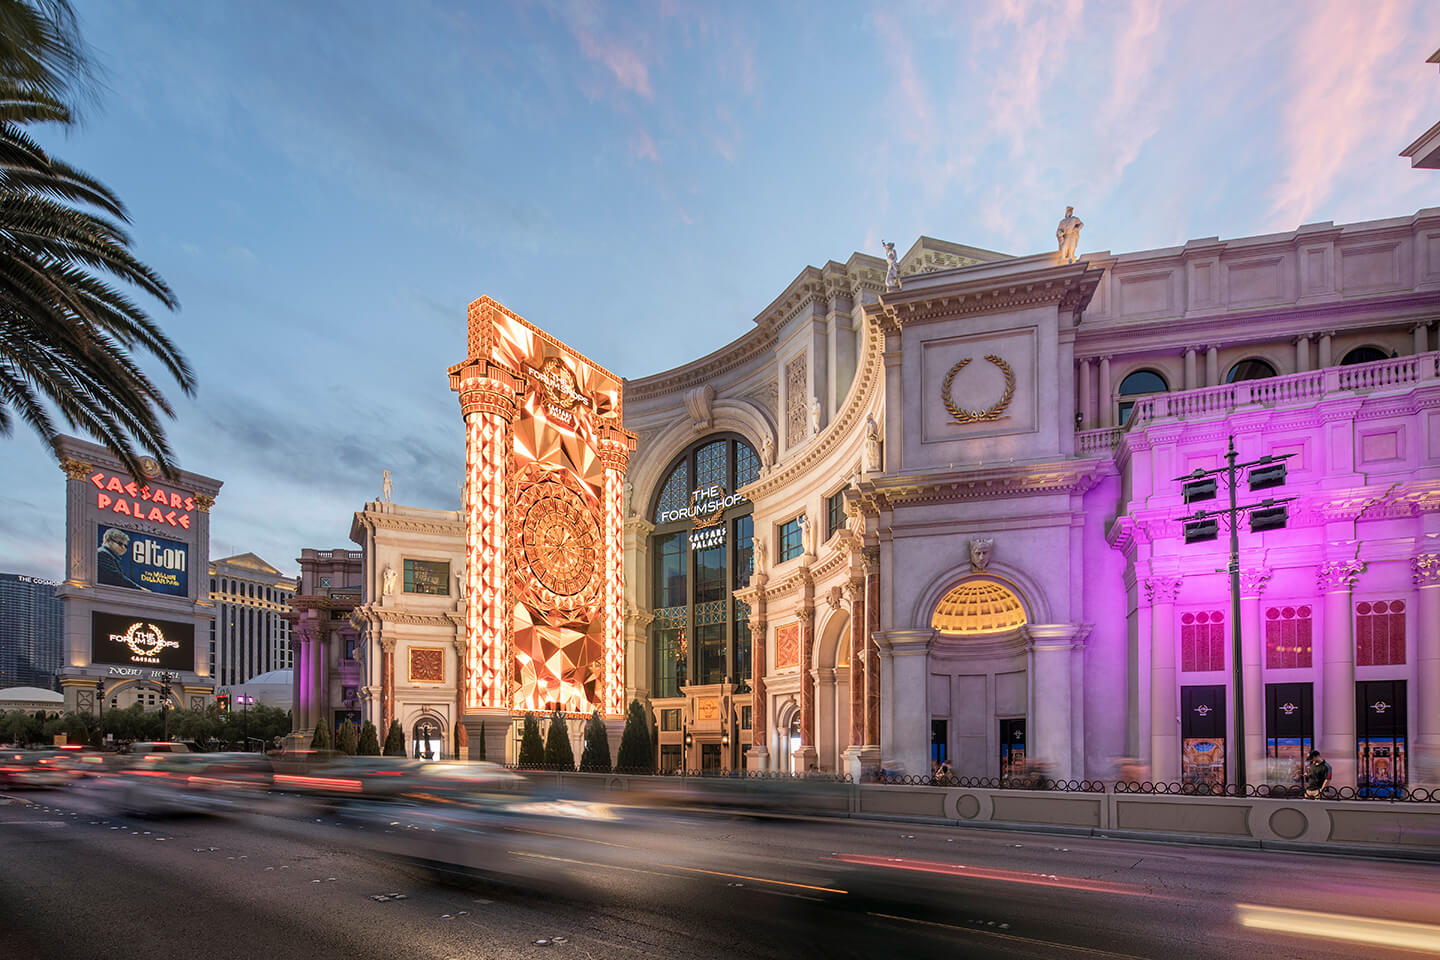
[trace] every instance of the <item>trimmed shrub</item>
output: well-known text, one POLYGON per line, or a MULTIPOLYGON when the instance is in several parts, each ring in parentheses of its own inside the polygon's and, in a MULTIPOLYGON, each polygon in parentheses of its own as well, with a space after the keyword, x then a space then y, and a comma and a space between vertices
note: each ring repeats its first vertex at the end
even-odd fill
POLYGON ((517 764, 521 766, 539 766, 545 762, 545 747, 541 737, 538 722, 532 713, 527 712, 523 721, 522 736, 517 764))
POLYGON ((380 756, 381 752, 377 729, 372 721, 366 719, 362 726, 357 745, 356 754, 360 756, 380 756))
POLYGON ((608 743, 608 730, 598 709, 587 722, 586 743, 580 762, 580 772, 610 772, 611 768, 610 750, 608 743))
POLYGON ((557 710, 551 717, 551 721, 546 740, 544 751, 544 764, 549 769, 573 772, 575 768, 575 760, 568 734, 568 726, 562 713, 557 710))
POLYGON ((316 726, 310 747, 313 750, 329 750, 333 749, 333 745, 330 732, 329 725, 323 717, 322 717, 316 726))
POLYGON ((406 757, 404 735, 398 720, 393 719, 388 729, 383 751, 383 756, 406 757))
POLYGON ((655 768, 655 756, 649 727, 644 708, 637 699, 632 701, 627 714, 626 724, 622 736, 616 766, 619 771, 637 773, 652 773, 655 768))
POLYGON ((348 716, 343 722, 340 728, 336 743, 336 749, 341 753, 352 756, 357 752, 358 738, 356 728, 348 716))

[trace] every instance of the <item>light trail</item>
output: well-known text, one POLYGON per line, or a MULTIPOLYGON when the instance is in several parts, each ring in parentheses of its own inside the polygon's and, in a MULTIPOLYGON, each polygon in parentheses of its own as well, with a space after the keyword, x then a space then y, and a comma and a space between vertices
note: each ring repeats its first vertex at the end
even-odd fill
POLYGON ((880 867, 951 876, 964 879, 986 880, 1136 897, 1154 898, 1158 896, 1136 886, 1081 878, 1024 872, 904 858, 851 854, 825 858, 832 860, 856 865, 880 867))
POLYGON ((1440 926, 1402 921, 1245 904, 1237 904, 1238 920, 1244 927, 1312 937, 1360 943, 1435 954, 1440 954, 1440 926))
POLYGON ((1090 956, 1109 958, 1113 960, 1146 960, 1134 955, 1117 953, 1086 947, 1036 939, 973 927, 937 922, 881 913, 867 912, 868 916, 884 919, 943 929, 968 934, 981 935, 989 937, 1043 947, 1052 950, 1068 951, 1090 956))

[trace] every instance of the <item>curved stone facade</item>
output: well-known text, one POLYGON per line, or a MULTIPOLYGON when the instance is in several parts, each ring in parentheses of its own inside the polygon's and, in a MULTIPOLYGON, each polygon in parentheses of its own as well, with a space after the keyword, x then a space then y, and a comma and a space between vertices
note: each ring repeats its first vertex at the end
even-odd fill
MULTIPOLYGON (((1440 769, 1440 517, 1440 378, 1433 329, 1440 312, 1440 209, 1413 216, 1118 255, 1009 257, 923 238, 902 259, 900 288, 886 290, 884 260, 860 254, 803 271, 736 342, 685 366, 624 384, 625 427, 637 435, 625 521, 627 687, 656 709, 663 757, 673 766, 861 773, 878 767, 924 775, 941 756, 959 776, 1001 776, 1026 766, 1067 778, 1112 776, 1122 764, 1162 780, 1234 778, 1236 706, 1246 715, 1245 757, 1250 782, 1291 778, 1297 750, 1321 747, 1340 782, 1372 788, 1434 780, 1440 769), (675 587, 675 567, 656 566, 656 499, 677 457, 712 435, 740 438, 760 455, 759 478, 737 490, 753 518, 753 573, 734 592, 727 637, 744 621, 751 647, 718 685, 681 642, 682 686, 657 697, 657 591, 675 587), (1231 436, 1242 462, 1290 454, 1284 487, 1238 494, 1242 503, 1291 496, 1285 527, 1239 535, 1242 689, 1238 706, 1232 690, 1232 616, 1227 540, 1186 544, 1180 475, 1220 467, 1231 436)), ((687 640, 713 621, 686 623, 687 640)))

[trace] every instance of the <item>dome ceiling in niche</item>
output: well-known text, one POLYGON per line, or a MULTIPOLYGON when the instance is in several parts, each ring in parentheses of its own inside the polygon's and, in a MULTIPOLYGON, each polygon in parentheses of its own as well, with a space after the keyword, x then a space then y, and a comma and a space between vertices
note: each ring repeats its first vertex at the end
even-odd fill
POLYGON ((1003 584, 990 580, 975 580, 963 583, 949 591, 939 603, 932 619, 932 628, 943 634, 953 636, 976 636, 1006 632, 1025 624, 1027 619, 1023 606, 1015 593, 1003 584))

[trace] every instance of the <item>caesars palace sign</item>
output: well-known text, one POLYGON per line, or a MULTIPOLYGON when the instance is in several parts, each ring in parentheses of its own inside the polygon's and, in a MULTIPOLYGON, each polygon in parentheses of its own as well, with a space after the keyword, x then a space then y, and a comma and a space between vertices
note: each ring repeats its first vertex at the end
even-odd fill
POLYGON ((196 505, 194 497, 147 484, 142 484, 96 470, 87 479, 97 490, 95 505, 100 510, 189 530, 196 505))
POLYGON ((719 484, 692 491, 688 506, 660 511, 655 522, 662 524, 685 519, 694 519, 693 527, 689 539, 689 548, 697 550, 718 546, 724 542, 726 526, 722 523, 724 511, 736 505, 749 502, 746 497, 738 493, 727 494, 719 484))

